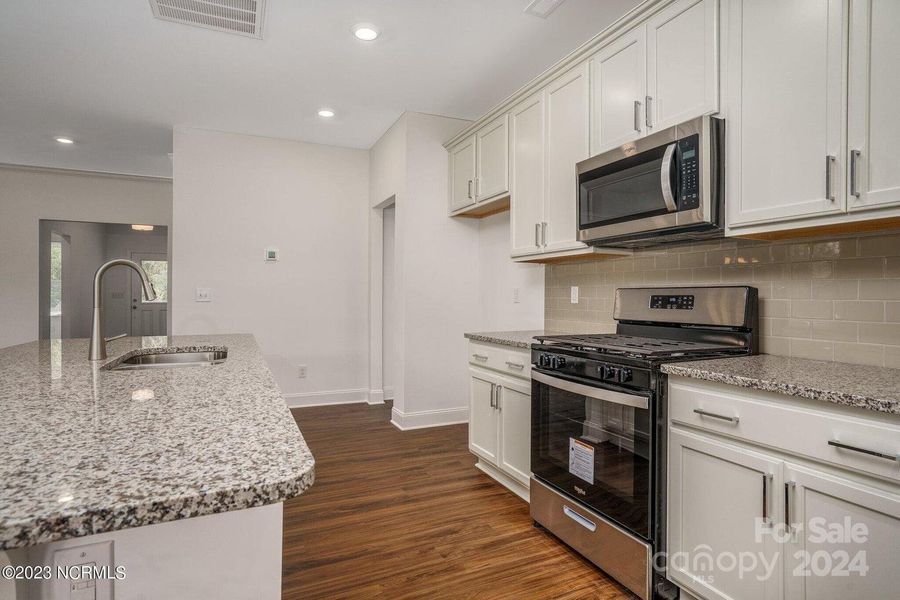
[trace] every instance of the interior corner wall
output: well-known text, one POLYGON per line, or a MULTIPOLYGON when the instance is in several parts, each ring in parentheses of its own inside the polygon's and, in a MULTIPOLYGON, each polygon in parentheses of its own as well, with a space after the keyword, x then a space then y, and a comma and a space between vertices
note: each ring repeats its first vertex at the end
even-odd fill
POLYGON ((172 243, 172 331, 176 334, 253 333, 289 405, 364 401, 368 391, 368 225, 366 211, 369 195, 369 151, 253 136, 192 129, 176 129, 174 136, 174 190, 172 243), (211 302, 194 302, 197 287, 211 288, 211 302), (280 251, 277 263, 263 260, 267 247, 280 251), (307 366, 307 378, 299 378, 299 365, 307 366))
POLYGON ((146 223, 170 226, 172 219, 172 182, 167 180, 126 176, 114 176, 73 171, 0 166, 0 283, 0 348, 36 340, 39 335, 39 221, 44 219, 106 223, 146 223))

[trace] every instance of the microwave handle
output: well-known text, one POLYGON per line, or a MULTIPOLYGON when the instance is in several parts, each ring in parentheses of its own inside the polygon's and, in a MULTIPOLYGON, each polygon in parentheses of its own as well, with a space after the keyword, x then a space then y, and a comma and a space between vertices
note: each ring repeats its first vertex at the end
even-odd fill
POLYGON ((533 370, 531 376, 534 381, 572 393, 612 403, 629 406, 640 409, 647 409, 649 405, 649 399, 645 396, 634 394, 629 394, 603 388, 590 386, 552 376, 533 370))
POLYGON ((677 143, 673 143, 668 146, 664 153, 660 173, 660 179, 663 198, 667 207, 670 212, 677 212, 677 207, 671 186, 671 174, 677 143))

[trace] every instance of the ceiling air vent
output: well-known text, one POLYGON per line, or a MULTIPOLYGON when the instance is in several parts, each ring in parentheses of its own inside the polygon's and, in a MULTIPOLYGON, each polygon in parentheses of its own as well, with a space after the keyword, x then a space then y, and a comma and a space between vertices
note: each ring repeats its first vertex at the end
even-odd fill
POLYGON ((262 39, 262 27, 266 0, 149 0, 154 16, 159 19, 262 39))

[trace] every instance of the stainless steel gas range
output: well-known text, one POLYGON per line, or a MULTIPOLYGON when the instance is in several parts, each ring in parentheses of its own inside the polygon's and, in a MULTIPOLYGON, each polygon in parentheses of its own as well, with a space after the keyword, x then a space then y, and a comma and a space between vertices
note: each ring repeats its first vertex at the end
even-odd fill
POLYGON ((677 589, 664 579, 664 559, 654 560, 654 554, 665 550, 666 380, 659 367, 666 362, 758 353, 758 301, 756 288, 741 286, 634 288, 616 290, 614 316, 617 322, 616 334, 543 336, 532 347, 532 378, 531 517, 643 599, 677 597, 677 589))

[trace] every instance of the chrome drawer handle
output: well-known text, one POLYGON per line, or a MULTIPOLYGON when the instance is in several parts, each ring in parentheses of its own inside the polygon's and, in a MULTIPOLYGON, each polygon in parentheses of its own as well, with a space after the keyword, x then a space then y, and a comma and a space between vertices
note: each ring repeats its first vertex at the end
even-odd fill
POLYGON ((524 369, 524 364, 520 363, 510 362, 512 361, 506 361, 506 365, 511 368, 520 369, 524 369))
POLYGON ((597 525, 593 522, 564 505, 563 510, 565 515, 580 525, 592 532, 596 532, 597 525))
POLYGON ((734 424, 739 424, 739 417, 737 416, 731 417, 714 413, 709 412, 702 409, 694 409, 693 412, 699 415, 703 416, 717 419, 730 422, 734 424))
POLYGON ((890 460, 900 462, 900 455, 892 455, 853 446, 841 443, 835 440, 829 440, 828 445, 838 448, 852 451, 890 460))
POLYGON ((483 361, 487 361, 488 360, 488 356, 479 354, 473 354, 472 356, 477 360, 483 361))

